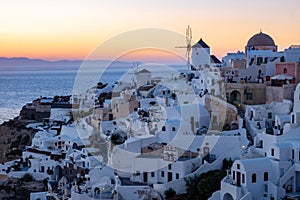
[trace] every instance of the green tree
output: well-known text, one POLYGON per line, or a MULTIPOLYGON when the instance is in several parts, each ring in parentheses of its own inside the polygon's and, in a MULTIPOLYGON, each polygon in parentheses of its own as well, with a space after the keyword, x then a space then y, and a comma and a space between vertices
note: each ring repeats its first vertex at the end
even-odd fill
POLYGON ((24 176, 22 178, 23 181, 28 182, 33 181, 33 178, 31 174, 28 173, 24 174, 24 176))
POLYGON ((173 188, 172 188, 170 187, 168 190, 164 191, 165 198, 168 200, 171 200, 174 196, 175 198, 176 192, 173 188))
POLYGON ((218 170, 213 170, 215 171, 210 171, 206 173, 192 177, 186 179, 185 178, 187 195, 188 199, 201 200, 207 200, 212 194, 214 192, 220 189, 220 183, 222 179, 226 176, 226 173, 223 169, 222 171, 218 170))

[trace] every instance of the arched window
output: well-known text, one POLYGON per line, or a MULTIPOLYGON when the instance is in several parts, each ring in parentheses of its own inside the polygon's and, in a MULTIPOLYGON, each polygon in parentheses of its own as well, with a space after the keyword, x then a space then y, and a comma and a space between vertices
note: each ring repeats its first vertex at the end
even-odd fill
POLYGON ((287 73, 287 68, 284 68, 283 71, 283 73, 287 73))
POLYGON ((164 125, 162 128, 162 131, 166 131, 166 127, 164 125))
POLYGON ((256 181, 256 174, 254 174, 256 173, 252 174, 252 183, 255 183, 256 181))
POLYGON ((264 181, 268 181, 268 172, 264 172, 264 181))
POLYGON ((176 128, 174 127, 172 127, 172 131, 176 131, 176 128))

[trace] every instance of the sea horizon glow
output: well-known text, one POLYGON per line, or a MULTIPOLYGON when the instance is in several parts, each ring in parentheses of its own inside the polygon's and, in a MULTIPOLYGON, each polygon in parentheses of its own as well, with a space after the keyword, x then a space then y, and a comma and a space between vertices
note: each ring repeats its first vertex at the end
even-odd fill
MULTIPOLYGON (((0 41, 0 57, 20 57, 37 58, 49 60, 59 60, 63 59, 76 60, 83 60, 99 45, 114 36, 132 30, 143 28, 158 28, 170 30, 183 34, 188 25, 192 26, 193 39, 196 43, 201 37, 211 48, 212 54, 216 55, 219 59, 228 52, 244 51, 244 47, 250 37, 261 30, 272 37, 280 50, 285 49, 294 44, 299 44, 300 28, 298 24, 300 20, 299 5, 298 0, 275 0, 271 1, 263 0, 242 1, 236 0, 225 1, 221 0, 206 1, 192 0, 188 2, 177 0, 173 1, 169 0, 162 1, 156 0, 150 2, 145 0, 128 0, 102 1, 92 0, 88 1, 78 0, 31 0, 25 1, 15 0, 1 2, 0 11, 1 24, 0 41)), ((98 58, 108 60, 113 58, 115 48, 123 48, 119 46, 110 49, 98 58)), ((132 61, 141 61, 149 59, 149 51, 144 54, 140 52, 137 57, 133 57, 132 61)), ((157 62, 173 59, 162 55, 154 54, 151 59, 157 55, 157 62)), ((184 39, 173 46, 185 45, 184 39)))

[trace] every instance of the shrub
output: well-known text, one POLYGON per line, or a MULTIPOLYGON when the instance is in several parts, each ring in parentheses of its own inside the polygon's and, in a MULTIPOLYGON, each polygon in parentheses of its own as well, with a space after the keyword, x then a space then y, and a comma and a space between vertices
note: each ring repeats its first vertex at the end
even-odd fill
POLYGON ((165 198, 168 200, 172 199, 174 196, 175 198, 176 192, 173 188, 170 187, 169 189, 164 192, 165 198))
POLYGON ((212 194, 214 192, 220 189, 220 182, 226 175, 226 171, 225 171, 213 170, 215 171, 210 171, 206 173, 204 173, 200 175, 196 175, 193 177, 185 178, 187 195, 188 199, 201 200, 207 200, 212 194))
POLYGON ((33 178, 31 174, 28 173, 24 174, 24 176, 22 178, 23 181, 28 182, 33 181, 33 178))

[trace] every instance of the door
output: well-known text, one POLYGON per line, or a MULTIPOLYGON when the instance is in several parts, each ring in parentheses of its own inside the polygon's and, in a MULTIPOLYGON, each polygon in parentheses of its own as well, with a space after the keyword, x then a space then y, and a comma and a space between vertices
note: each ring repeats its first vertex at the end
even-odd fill
POLYGON ((168 172, 168 182, 172 181, 172 172, 168 172))
POLYGON ((209 161, 210 156, 210 152, 209 154, 210 150, 209 147, 203 147, 203 155, 204 157, 203 158, 208 161, 209 161))
POLYGON ((143 180, 144 182, 148 182, 148 177, 147 172, 143 172, 143 180))
POLYGON ((239 187, 241 183, 241 173, 237 171, 237 186, 239 187))

